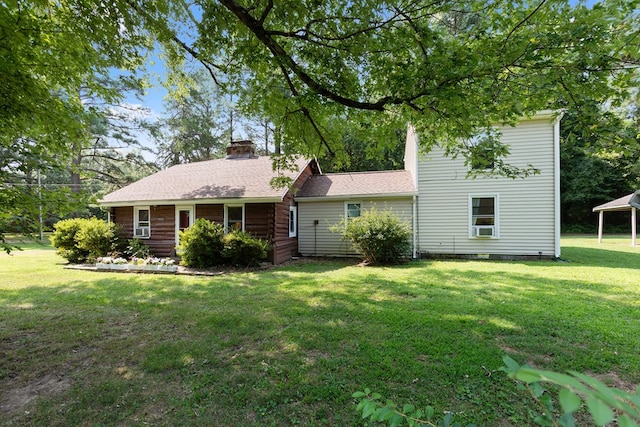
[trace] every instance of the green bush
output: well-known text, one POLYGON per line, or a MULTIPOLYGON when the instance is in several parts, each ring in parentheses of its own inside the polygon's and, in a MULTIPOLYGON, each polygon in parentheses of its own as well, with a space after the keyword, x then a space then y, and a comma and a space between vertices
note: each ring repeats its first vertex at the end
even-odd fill
POLYGON ((130 259, 135 258, 144 259, 149 257, 152 255, 152 251, 150 247, 145 244, 142 240, 138 238, 130 239, 129 238, 127 247, 124 251, 125 256, 130 259))
POLYGON ((58 254, 72 263, 80 263, 87 259, 89 253, 87 250, 79 248, 75 239, 76 235, 81 229, 84 219, 77 218, 73 219, 68 219, 57 222, 53 226, 54 230, 50 238, 52 245, 57 248, 57 252, 58 254))
POLYGON ((224 230, 223 226, 208 220, 201 218, 196 220, 190 228, 180 232, 180 243, 178 248, 181 258, 181 264, 189 267, 204 268, 213 266, 222 263, 223 259, 222 255, 224 247, 222 240, 224 234, 224 230))
POLYGON ((94 260, 99 257, 104 256, 116 250, 118 244, 119 234, 119 229, 117 225, 94 218, 89 219, 83 218, 68 219, 60 221, 53 225, 54 231, 51 237, 52 245, 58 249, 58 254, 72 263, 81 263, 94 260))
POLYGON ((79 248, 88 252, 87 261, 93 262, 96 258, 108 255, 117 249, 119 237, 119 228, 116 224, 107 222, 94 217, 90 219, 84 219, 81 227, 75 237, 75 239, 79 248))
POLYGON ((239 230, 235 230, 230 233, 223 236, 222 240, 224 245, 223 254, 225 261, 233 265, 249 265, 256 264, 262 260, 266 259, 270 246, 267 241, 251 236, 250 234, 239 230))
POLYGON ((408 256, 411 248, 410 239, 411 233, 409 225, 401 220, 390 211, 379 211, 373 208, 362 213, 361 217, 351 218, 347 221, 343 220, 338 224, 331 227, 332 231, 341 233, 344 239, 350 240, 355 248, 363 255, 365 261, 371 264, 385 264, 394 263, 408 256))

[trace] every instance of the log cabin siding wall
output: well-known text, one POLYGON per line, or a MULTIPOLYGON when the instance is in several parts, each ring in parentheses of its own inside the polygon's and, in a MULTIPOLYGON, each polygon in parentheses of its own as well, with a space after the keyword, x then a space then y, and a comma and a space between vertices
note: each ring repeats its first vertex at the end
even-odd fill
POLYGON ((223 224, 224 220, 224 204, 201 204, 195 206, 195 219, 203 218, 217 223, 223 224))
POLYGON ((152 250, 156 256, 171 256, 175 255, 175 206, 171 205, 164 205, 162 206, 151 206, 151 211, 150 238, 145 242, 152 250))
MULTIPOLYGON (((150 237, 147 239, 141 239, 146 245, 150 247, 156 256, 173 256, 175 253, 175 208, 172 204, 162 206, 150 206, 150 237)), ((134 215, 134 206, 129 206, 125 207, 116 207, 111 210, 111 221, 122 226, 121 236, 126 239, 133 239, 134 215)))
MULTIPOLYGON (((304 184, 307 179, 315 173, 312 167, 308 166, 300 175, 293 185, 292 190, 287 192, 282 202, 276 203, 274 207, 275 215, 273 245, 273 261, 275 265, 289 260, 294 256, 299 255, 298 244, 298 237, 289 237, 289 220, 290 206, 298 206, 294 199, 294 195, 304 184)), ((299 223, 299 211, 298 213, 298 225, 299 223)))
POLYGON ((117 207, 111 208, 111 222, 118 224, 122 227, 120 234, 122 238, 132 238, 133 234, 133 206, 128 206, 126 207, 117 207))
POLYGON ((249 203, 245 205, 245 231, 256 237, 271 240, 273 236, 274 212, 273 203, 249 203))

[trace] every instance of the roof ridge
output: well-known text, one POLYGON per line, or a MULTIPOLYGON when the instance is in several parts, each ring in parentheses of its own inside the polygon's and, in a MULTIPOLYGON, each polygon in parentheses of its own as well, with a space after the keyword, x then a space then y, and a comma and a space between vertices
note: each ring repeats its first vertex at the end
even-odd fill
POLYGON ((327 173, 319 175, 315 175, 318 176, 327 176, 332 175, 330 176, 341 175, 366 174, 391 173, 406 172, 410 172, 405 169, 399 169, 398 170, 394 170, 372 171, 365 171, 347 172, 343 172, 327 173))

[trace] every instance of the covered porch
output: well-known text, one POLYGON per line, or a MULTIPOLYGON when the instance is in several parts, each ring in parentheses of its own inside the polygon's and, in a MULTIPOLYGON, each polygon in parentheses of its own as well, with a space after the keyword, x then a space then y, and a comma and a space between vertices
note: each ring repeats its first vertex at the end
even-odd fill
POLYGON ((598 242, 601 243, 602 241, 604 222, 604 212, 610 212, 631 211, 631 226, 632 246, 637 246, 637 210, 640 209, 640 189, 638 191, 617 199, 593 208, 593 212, 599 212, 598 227, 598 242))

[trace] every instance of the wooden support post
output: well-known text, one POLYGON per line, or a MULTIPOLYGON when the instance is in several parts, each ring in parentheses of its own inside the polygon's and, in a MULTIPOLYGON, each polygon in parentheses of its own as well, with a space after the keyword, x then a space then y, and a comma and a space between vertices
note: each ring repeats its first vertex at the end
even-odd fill
POLYGON ((636 215, 637 210, 634 206, 631 209, 631 219, 632 239, 632 246, 636 246, 636 242, 637 238, 636 233, 637 235, 637 219, 636 221, 637 213, 636 215))
POLYGON ((603 223, 603 219, 604 211, 600 211, 599 213, 598 224, 598 243, 602 243, 603 223))

